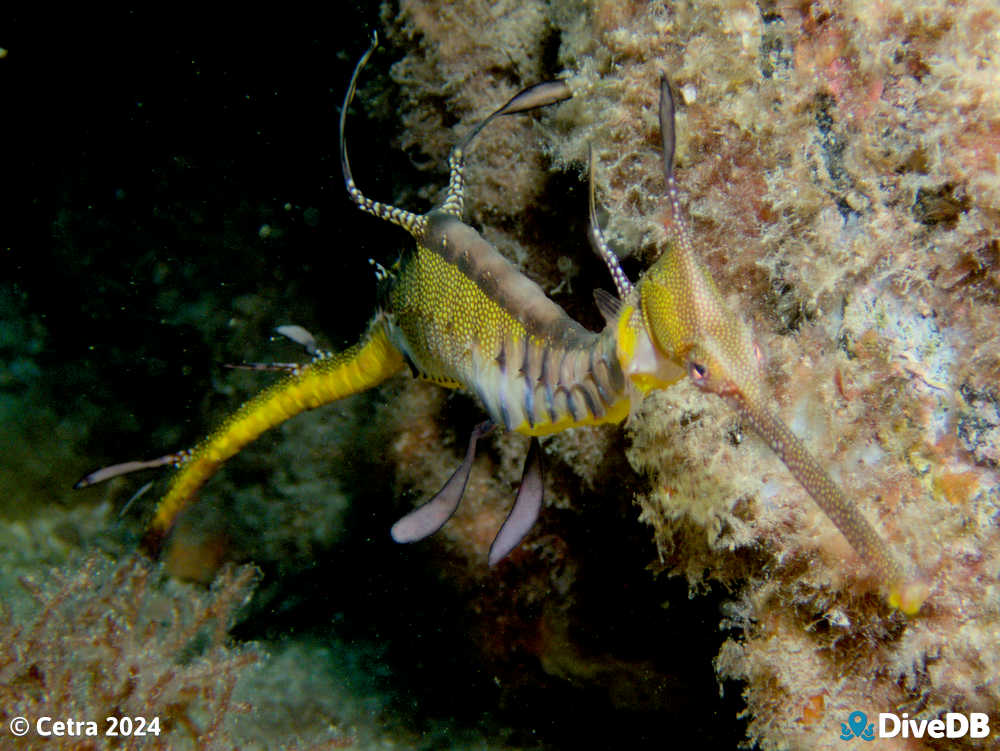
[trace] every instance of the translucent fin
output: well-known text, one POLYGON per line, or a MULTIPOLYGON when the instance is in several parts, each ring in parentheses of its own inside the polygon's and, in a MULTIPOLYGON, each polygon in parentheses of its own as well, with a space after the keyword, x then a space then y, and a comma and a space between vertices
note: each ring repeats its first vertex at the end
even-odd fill
POLYGON ((512 509, 493 542, 490 549, 488 561, 490 566, 494 566, 506 557, 524 538, 537 520, 543 501, 544 490, 540 443, 537 438, 532 437, 525 463, 520 486, 512 509))
POLYGON ((132 505, 149 491, 153 487, 154 483, 153 481, 148 481, 135 492, 120 509, 118 515, 118 519, 123 518, 132 505))
POLYGON ((595 289, 593 292, 594 299, 599 311, 607 324, 617 321, 621 311, 622 305, 622 301, 603 289, 595 289))

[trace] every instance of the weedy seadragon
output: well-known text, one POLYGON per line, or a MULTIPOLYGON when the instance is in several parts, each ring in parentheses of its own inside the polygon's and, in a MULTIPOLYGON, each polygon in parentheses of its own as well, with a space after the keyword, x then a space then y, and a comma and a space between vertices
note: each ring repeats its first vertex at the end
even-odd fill
MULTIPOLYGON (((463 463, 434 497, 396 522, 390 533, 399 543, 421 540, 440 529, 459 506, 471 470, 477 441, 497 426, 532 437, 518 494, 490 549, 489 564, 498 563, 525 537, 536 519, 544 497, 539 437, 578 426, 621 422, 628 417, 632 403, 651 390, 666 388, 687 376, 699 389, 719 395, 761 436, 883 583, 890 605, 910 614, 918 612, 930 589, 913 567, 904 566, 788 427, 768 409, 761 371, 761 354, 746 323, 729 309, 700 258, 683 219, 673 172, 675 137, 674 99, 667 78, 661 78, 659 120, 673 240, 664 254, 632 285, 597 224, 592 159, 590 189, 590 240, 610 270, 618 295, 597 291, 594 296, 607 325, 599 334, 582 327, 463 220, 465 153, 475 136, 495 118, 553 104, 573 96, 565 81, 549 81, 522 91, 480 123, 449 156, 449 186, 442 203, 423 216, 367 198, 354 182, 346 150, 345 125, 359 76, 378 43, 376 37, 356 65, 341 110, 339 140, 342 169, 348 196, 361 210, 404 228, 415 241, 390 268, 378 271, 377 309, 360 343, 340 353, 317 352, 308 364, 278 366, 288 374, 247 402, 193 448, 148 461, 129 462, 97 470, 77 483, 80 488, 134 470, 173 464, 177 469, 149 527, 146 542, 155 548, 204 483, 231 457, 267 430, 299 414, 373 387, 408 367, 418 377, 475 394, 490 418, 472 431, 463 463)), ((313 350, 310 336, 291 328, 285 332, 313 350)))

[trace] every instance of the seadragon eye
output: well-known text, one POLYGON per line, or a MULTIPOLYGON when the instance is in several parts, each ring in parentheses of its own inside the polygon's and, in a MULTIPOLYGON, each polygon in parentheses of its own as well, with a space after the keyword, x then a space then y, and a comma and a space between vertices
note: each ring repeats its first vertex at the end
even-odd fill
POLYGON ((702 387, 706 385, 708 380, 708 368, 704 365, 692 359, 688 360, 688 374, 691 379, 697 386, 702 387))

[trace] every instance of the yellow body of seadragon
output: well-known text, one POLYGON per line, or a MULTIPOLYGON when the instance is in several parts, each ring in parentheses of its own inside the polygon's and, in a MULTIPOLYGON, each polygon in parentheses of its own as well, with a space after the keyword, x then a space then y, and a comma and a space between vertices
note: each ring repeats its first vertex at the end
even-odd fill
POLYGON ((449 190, 441 206, 422 216, 368 199, 354 184, 344 144, 345 119, 360 72, 375 46, 375 41, 354 70, 341 115, 341 157, 348 194, 362 210, 407 229, 416 242, 390 269, 379 271, 379 308, 360 344, 336 355, 321 354, 249 401, 193 449, 146 462, 132 462, 96 471, 77 484, 82 487, 123 472, 170 463, 179 467, 151 522, 148 540, 159 541, 217 467, 266 430, 300 413, 374 386, 408 366, 417 375, 447 387, 466 389, 479 397, 491 419, 473 431, 464 462, 434 499, 404 517, 392 528, 394 538, 404 543, 428 536, 445 523, 462 498, 477 440, 495 425, 533 436, 518 497, 490 552, 491 565, 505 556, 531 528, 542 501, 541 468, 537 437, 572 427, 625 420, 633 399, 687 376, 702 390, 718 394, 754 427, 884 584, 890 605, 911 614, 917 612, 929 591, 923 578, 901 565, 867 520, 833 482, 797 438, 765 405, 759 352, 745 323, 726 306, 708 271, 698 259, 680 213, 673 175, 674 105, 668 82, 662 80, 660 115, 664 166, 673 218, 674 242, 634 286, 629 282, 597 226, 591 176, 591 239, 612 273, 619 297, 597 296, 608 326, 600 333, 586 331, 462 220, 464 148, 491 119, 556 102, 572 95, 564 82, 550 82, 526 89, 482 122, 451 155, 449 190))

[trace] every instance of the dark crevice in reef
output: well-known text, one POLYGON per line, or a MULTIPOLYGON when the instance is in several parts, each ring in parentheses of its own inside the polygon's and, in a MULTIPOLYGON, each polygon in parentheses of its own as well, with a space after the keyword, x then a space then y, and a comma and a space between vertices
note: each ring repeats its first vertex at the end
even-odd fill
MULTIPOLYGON (((372 676, 408 728, 435 727, 443 723, 466 729, 484 727, 508 734, 510 742, 554 748, 596 747, 650 749, 666 747, 682 739, 699 742, 703 748, 733 748, 745 734, 743 724, 734 720, 742 705, 737 684, 728 683, 721 699, 712 664, 724 636, 718 629, 722 598, 713 594, 690 600, 685 581, 652 576, 642 571, 653 553, 645 529, 625 510, 595 498, 586 516, 545 511, 540 527, 555 524, 579 565, 572 605, 554 617, 545 602, 506 612, 498 622, 544 622, 539 638, 562 639, 566 646, 546 646, 546 658, 566 660, 565 666, 549 664, 546 672, 536 646, 500 633, 493 635, 503 651, 484 655, 478 609, 491 607, 505 587, 530 587, 532 582, 490 577, 483 581, 480 598, 459 594, 441 573, 457 563, 435 553, 433 543, 401 551, 385 534, 392 520, 377 482, 370 495, 363 492, 352 508, 349 542, 321 555, 310 568, 289 572, 265 571, 264 581, 272 599, 258 600, 248 619, 235 630, 237 638, 280 642, 291 637, 321 643, 353 643, 360 658, 355 668, 372 676), (582 681, 572 675, 574 662, 607 675, 582 681)), ((557 567, 558 561, 536 552, 543 560, 537 565, 557 567)))

